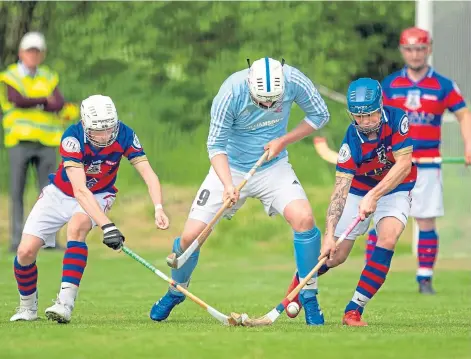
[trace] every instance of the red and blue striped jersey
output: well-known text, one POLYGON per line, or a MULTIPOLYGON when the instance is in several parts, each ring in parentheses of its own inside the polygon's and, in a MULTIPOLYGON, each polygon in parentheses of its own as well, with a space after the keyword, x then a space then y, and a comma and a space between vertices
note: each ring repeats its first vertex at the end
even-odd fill
MULTIPOLYGON (((408 116, 403 110, 394 107, 384 106, 382 113, 382 124, 379 131, 377 139, 369 140, 367 136, 357 130, 352 123, 348 128, 339 153, 336 169, 336 175, 342 177, 353 178, 350 193, 357 195, 364 196, 367 192, 373 188, 384 178, 395 163, 395 155, 407 154, 413 151, 412 141, 409 135, 408 116)), ((413 164, 410 174, 394 189, 388 193, 400 191, 409 191, 414 187, 417 174, 417 168, 413 164)))
POLYGON ((132 164, 148 160, 137 136, 132 129, 121 122, 119 124, 119 130, 117 138, 111 145, 101 148, 93 146, 87 141, 82 124, 79 122, 70 126, 63 134, 60 147, 60 153, 62 160, 57 171, 49 176, 51 182, 68 196, 74 196, 72 186, 66 172, 66 167, 77 167, 84 168, 86 176, 86 184, 92 193, 99 193, 106 192, 115 193, 118 191, 115 185, 120 162, 123 156, 127 158, 132 164))
MULTIPOLYGON (((466 106, 465 102, 456 84, 451 80, 437 73, 431 68, 423 79, 417 82, 412 81, 407 74, 407 68, 405 68, 388 76, 384 79, 382 84, 383 90, 383 104, 393 106, 402 109, 407 112, 410 124, 410 135, 413 141, 414 151, 413 150, 414 158, 429 158, 440 157, 441 128, 443 113, 447 110, 454 112, 466 106)), ((435 164, 420 164, 421 167, 438 167, 441 165, 435 164)))

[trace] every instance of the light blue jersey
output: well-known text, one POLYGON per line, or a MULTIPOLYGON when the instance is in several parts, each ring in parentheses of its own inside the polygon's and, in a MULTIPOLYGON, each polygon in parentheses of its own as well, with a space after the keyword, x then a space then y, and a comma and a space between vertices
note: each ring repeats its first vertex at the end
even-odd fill
MULTIPOLYGON (((311 81, 299 70, 285 64, 283 68, 285 79, 285 90, 282 104, 274 112, 261 109, 252 102, 247 83, 248 69, 237 72, 231 75, 222 85, 212 104, 211 111, 211 120, 207 146, 210 159, 218 154, 227 154, 230 167, 236 170, 247 172, 263 154, 265 145, 269 142, 286 134, 289 116, 294 101, 306 114, 305 120, 315 129, 321 129, 329 120, 329 114, 326 104, 311 81)), ((287 150, 283 150, 276 158, 264 163, 261 167, 266 168, 288 155, 287 150)))

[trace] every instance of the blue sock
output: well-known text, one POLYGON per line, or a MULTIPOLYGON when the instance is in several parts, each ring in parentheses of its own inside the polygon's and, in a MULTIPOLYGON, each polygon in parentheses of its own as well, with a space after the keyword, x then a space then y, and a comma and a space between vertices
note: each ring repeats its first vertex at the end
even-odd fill
MULTIPOLYGON (((320 255, 321 237, 321 233, 317 227, 313 227, 312 229, 305 232, 298 232, 294 231, 294 240, 295 258, 300 281, 307 276, 312 269, 318 264, 318 256, 320 255)), ((303 298, 309 298, 317 295, 317 274, 312 277, 314 283, 308 284, 306 289, 302 289, 300 293, 303 298)))
MULTIPOLYGON (((197 264, 199 256, 200 250, 198 249, 190 256, 184 265, 180 269, 171 269, 172 279, 176 281, 176 282, 184 287, 188 287, 191 276, 197 264)), ((180 245, 180 237, 177 237, 174 242, 173 247, 173 252, 177 254, 177 258, 184 252, 180 245)), ((185 296, 176 289, 170 286, 170 291, 174 294, 178 296, 185 296)))

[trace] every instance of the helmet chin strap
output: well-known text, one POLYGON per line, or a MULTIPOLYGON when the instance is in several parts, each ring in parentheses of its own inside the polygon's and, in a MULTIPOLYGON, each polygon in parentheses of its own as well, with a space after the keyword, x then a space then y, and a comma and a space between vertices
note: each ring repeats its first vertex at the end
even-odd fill
POLYGON ((382 120, 380 120, 376 126, 369 128, 364 128, 357 124, 355 120, 352 120, 352 122, 356 129, 360 132, 366 135, 368 135, 375 132, 378 132, 381 126, 382 122, 382 120))
POLYGON ((266 106, 261 103, 262 101, 257 100, 252 94, 253 93, 250 93, 250 97, 254 105, 258 107, 263 110, 269 111, 273 111, 277 109, 280 105, 282 103, 282 99, 281 99, 277 101, 273 101, 271 106, 270 107, 266 106))

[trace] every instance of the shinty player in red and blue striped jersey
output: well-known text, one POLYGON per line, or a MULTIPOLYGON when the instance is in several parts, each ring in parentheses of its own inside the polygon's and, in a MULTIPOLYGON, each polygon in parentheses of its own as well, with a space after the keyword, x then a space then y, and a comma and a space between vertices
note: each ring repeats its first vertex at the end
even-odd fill
MULTIPOLYGON (((382 82, 384 104, 400 108, 407 112, 410 124, 410 134, 414 147, 413 158, 440 158, 441 127, 444 113, 447 109, 455 115, 460 124, 465 150, 464 156, 467 164, 471 164, 471 115, 455 82, 439 74, 426 63, 431 52, 431 45, 432 41, 429 33, 422 29, 414 27, 403 30, 400 39, 400 49, 406 65, 403 69, 386 77, 382 82)), ((416 219, 419 228, 418 251, 418 269, 416 275, 420 294, 435 294, 432 284, 433 269, 438 253, 438 235, 436 229, 435 218, 444 216, 442 177, 440 164, 426 164, 418 163, 418 176, 417 183, 412 192, 412 201, 411 216, 416 219)), ((367 241, 366 258, 372 253, 377 239, 375 230, 371 229, 367 241)))
MULTIPOLYGON (((372 219, 379 233, 378 243, 363 270, 353 296, 345 308, 343 323, 350 326, 364 326, 368 324, 361 319, 364 308, 384 283, 389 270, 395 246, 407 223, 411 201, 410 192, 415 184, 417 173, 416 166, 412 164, 412 141, 409 135, 408 117, 403 110, 387 106, 382 107, 382 90, 378 81, 368 78, 360 78, 350 84, 347 94, 348 111, 352 118, 352 124, 349 126, 338 156, 336 182, 327 215, 326 231, 319 259, 328 256, 326 263, 319 269, 318 276, 324 275, 329 269, 337 266, 346 260, 353 246, 355 239, 366 232, 372 219), (362 220, 336 249, 336 241, 358 215, 362 220)), ((292 288, 299 283, 295 275, 290 286, 292 288)))
POLYGON ((130 161, 147 184, 150 196, 155 208, 155 217, 157 228, 168 229, 169 222, 162 206, 162 198, 160 182, 149 163, 137 136, 133 130, 118 120, 117 112, 111 97, 95 95, 83 100, 81 107, 81 122, 70 126, 63 134, 60 149, 62 161, 56 173, 50 176, 51 183, 43 189, 24 226, 22 239, 14 263, 14 272, 20 296, 20 305, 10 321, 29 321, 37 319, 38 300, 36 259, 39 249, 45 244, 54 247, 55 237, 58 230, 67 223, 67 248, 64 255, 60 290, 54 305, 46 309, 47 318, 62 323, 68 323, 71 319, 79 286, 88 260, 88 248, 85 240, 90 230, 97 225, 103 230, 104 238, 103 243, 116 251, 122 247, 125 238, 106 214, 113 204, 117 191, 115 184, 120 162, 123 156, 130 161))

